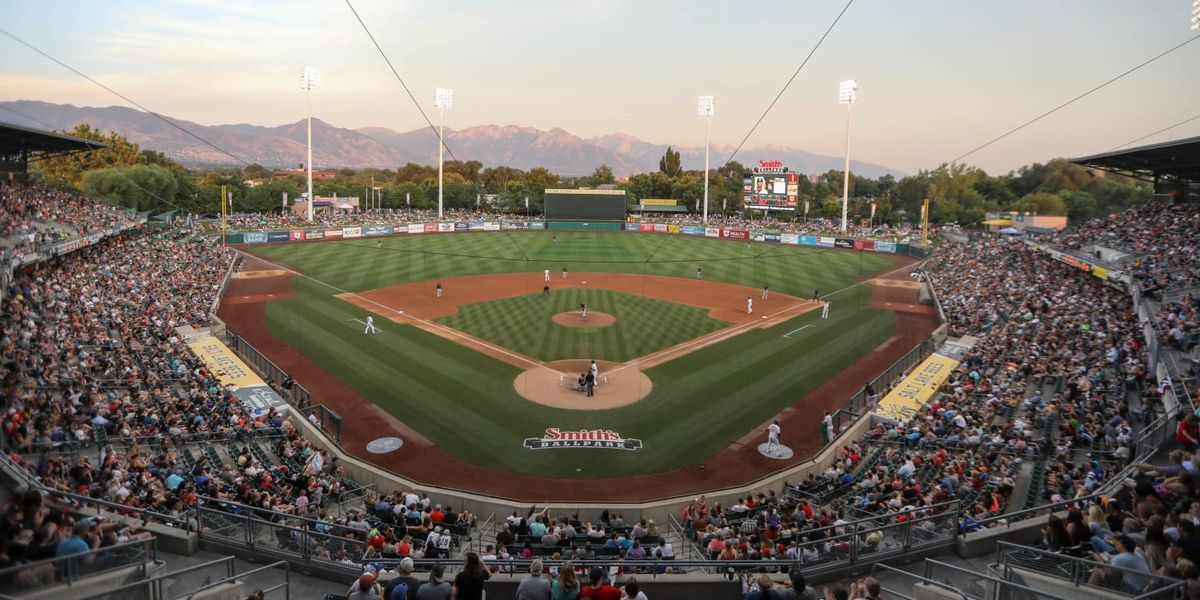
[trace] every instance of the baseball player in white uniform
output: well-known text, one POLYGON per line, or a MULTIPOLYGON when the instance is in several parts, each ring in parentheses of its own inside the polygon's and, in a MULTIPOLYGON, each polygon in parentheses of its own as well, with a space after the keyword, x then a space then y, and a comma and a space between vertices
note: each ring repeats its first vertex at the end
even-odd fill
POLYGON ((545 282, 549 282, 551 280, 550 275, 550 271, 548 268, 544 270, 544 280, 545 282))
POLYGON ((590 366, 590 371, 593 376, 596 385, 599 385, 599 381, 598 367, 595 361, 596 360, 592 360, 590 366))
POLYGON ((829 302, 825 302, 822 309, 822 314, 821 319, 828 319, 829 316, 830 304, 829 302))
POLYGON ((373 316, 368 314, 366 321, 366 326, 364 331, 364 335, 369 334, 379 333, 381 331, 377 328, 376 328, 373 322, 373 316))
POLYGON ((762 290, 761 300, 767 300, 769 295, 769 285, 765 283, 764 284, 762 290))
POLYGON ((747 314, 752 314, 753 312, 753 298, 748 296, 746 300, 747 308, 747 314))
POLYGON ((767 452, 778 457, 778 449, 781 430, 778 420, 776 420, 767 427, 768 441, 768 445, 767 452))

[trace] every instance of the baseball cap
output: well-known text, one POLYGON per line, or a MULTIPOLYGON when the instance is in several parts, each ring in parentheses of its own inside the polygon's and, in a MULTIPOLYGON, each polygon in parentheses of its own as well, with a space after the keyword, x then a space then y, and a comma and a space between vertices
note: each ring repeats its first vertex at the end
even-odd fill
POLYGON ((400 561, 398 569, 401 573, 405 574, 409 574, 413 571, 414 565, 413 559, 409 557, 405 557, 400 561))
POLYGON ((364 590, 372 587, 375 582, 375 578, 373 574, 369 573, 364 573, 359 580, 359 588, 364 590))

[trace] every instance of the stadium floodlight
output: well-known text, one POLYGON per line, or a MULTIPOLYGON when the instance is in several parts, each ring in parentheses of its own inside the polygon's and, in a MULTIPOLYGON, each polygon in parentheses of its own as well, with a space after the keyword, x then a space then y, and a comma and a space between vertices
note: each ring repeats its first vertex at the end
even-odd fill
POLYGON ((1192 12, 1190 29, 1194 31, 1200 31, 1200 0, 1193 0, 1192 7, 1192 12))
POLYGON ((311 67, 305 67, 302 76, 301 89, 306 91, 307 109, 307 157, 306 161, 307 173, 307 197, 306 218, 310 223, 313 218, 313 204, 314 200, 313 189, 312 129, 311 120, 312 113, 311 106, 311 92, 321 86, 320 71, 311 67))
POLYGON ((852 106, 857 100, 857 92, 858 84, 855 79, 840 81, 838 98, 839 104, 847 105, 847 127, 844 170, 843 192, 841 225, 840 229, 845 234, 848 230, 847 218, 848 206, 848 195, 850 179, 850 147, 851 113, 852 106))
POLYGON ((439 138, 438 184, 438 215, 439 221, 443 216, 443 154, 445 146, 443 133, 444 115, 445 110, 451 108, 453 97, 453 90, 439 87, 435 89, 435 107, 439 108, 439 128, 438 132, 439 138))
POLYGON ((703 213, 702 220, 707 225, 708 209, 709 183, 709 127, 710 119, 714 113, 714 97, 710 95, 705 96, 700 96, 698 100, 698 112, 699 116, 705 117, 706 130, 705 153, 704 180, 703 207, 703 213))

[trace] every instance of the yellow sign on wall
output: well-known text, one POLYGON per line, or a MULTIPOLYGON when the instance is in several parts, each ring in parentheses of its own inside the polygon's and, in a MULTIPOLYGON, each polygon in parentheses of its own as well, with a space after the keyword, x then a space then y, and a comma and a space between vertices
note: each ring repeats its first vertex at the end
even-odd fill
POLYGON ((640 203, 644 206, 676 206, 679 202, 674 199, 643 199, 640 203))
POLYGON ((935 352, 927 358, 897 386, 881 400, 875 414, 881 417, 895 420, 903 423, 912 419, 916 414, 936 393, 958 365, 958 361, 935 352))
POLYGON ((237 356, 222 342, 210 334, 202 334, 190 340, 187 344, 190 350, 203 361, 209 370, 225 385, 232 385, 241 388, 257 385, 264 385, 264 381, 259 377, 237 356))

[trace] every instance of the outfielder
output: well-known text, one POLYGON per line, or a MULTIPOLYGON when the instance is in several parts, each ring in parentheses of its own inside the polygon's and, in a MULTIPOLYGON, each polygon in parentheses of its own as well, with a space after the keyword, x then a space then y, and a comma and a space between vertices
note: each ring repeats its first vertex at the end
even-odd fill
POLYGON ((779 445, 779 440, 781 432, 781 428, 777 419, 767 427, 768 441, 768 445, 767 452, 777 457, 779 454, 777 449, 779 445))
POLYGON ((364 331, 364 335, 369 334, 373 334, 381 332, 378 328, 376 328, 373 322, 373 315, 368 315, 366 319, 366 326, 364 331))
POLYGON ((550 275, 550 271, 547 267, 547 269, 544 269, 544 281, 547 282, 551 281, 550 275))
POLYGON ((821 319, 828 319, 829 316, 830 304, 829 302, 825 302, 822 309, 822 314, 821 319))
POLYGON ((768 284, 764 283, 762 290, 761 300, 767 300, 769 295, 769 288, 768 284))
POLYGON ((753 312, 753 302, 752 297, 748 296, 746 300, 747 308, 747 314, 752 314, 753 312))

